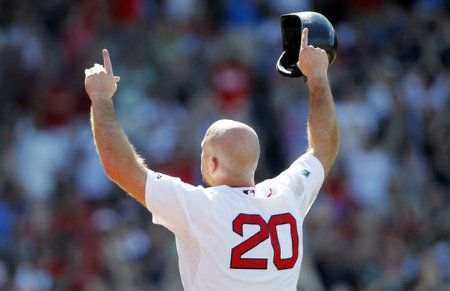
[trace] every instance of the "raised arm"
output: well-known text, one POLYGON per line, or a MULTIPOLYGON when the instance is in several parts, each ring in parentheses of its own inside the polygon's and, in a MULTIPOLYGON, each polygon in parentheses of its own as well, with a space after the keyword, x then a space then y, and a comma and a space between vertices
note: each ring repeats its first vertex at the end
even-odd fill
POLYGON ((147 174, 147 170, 143 161, 137 154, 119 124, 116 117, 112 98, 117 88, 117 83, 121 77, 114 76, 111 62, 108 51, 104 48, 103 55, 104 66, 96 64, 91 68, 85 70, 85 88, 92 102, 91 111, 91 125, 97 150, 104 168, 109 178, 112 180, 141 203, 145 206, 145 186, 147 174))
POLYGON ((334 102, 327 75, 328 66, 329 66, 327 53, 322 49, 308 45, 308 29, 305 28, 302 32, 302 37, 299 58, 297 65, 301 71, 307 78, 307 82, 310 93, 309 100, 308 129, 308 135, 309 151, 320 160, 324 168, 326 177, 337 155, 339 144, 339 133, 334 102))

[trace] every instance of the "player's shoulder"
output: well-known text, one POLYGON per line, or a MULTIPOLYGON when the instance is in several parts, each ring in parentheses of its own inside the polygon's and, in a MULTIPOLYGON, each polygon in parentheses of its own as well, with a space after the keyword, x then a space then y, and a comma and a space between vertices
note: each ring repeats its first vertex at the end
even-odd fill
POLYGON ((211 194, 207 189, 201 185, 194 185, 190 183, 183 181, 181 178, 150 170, 148 170, 147 187, 150 188, 149 183, 152 186, 157 186, 159 190, 166 188, 170 191, 174 191, 186 193, 201 193, 207 196, 211 194))
POLYGON ((279 178, 280 175, 274 177, 266 179, 260 182, 255 185, 255 188, 259 190, 265 190, 270 189, 276 187, 281 187, 285 184, 281 183, 281 182, 279 178))
POLYGON ((273 198, 277 197, 281 195, 282 196, 288 194, 289 189, 282 183, 280 183, 277 179, 272 178, 268 179, 267 179, 260 182, 255 185, 255 188, 257 195, 255 196, 260 197, 273 198))
POLYGON ((264 189, 269 187, 275 183, 273 180, 273 178, 269 178, 271 179, 267 179, 257 183, 255 186, 256 189, 264 189))

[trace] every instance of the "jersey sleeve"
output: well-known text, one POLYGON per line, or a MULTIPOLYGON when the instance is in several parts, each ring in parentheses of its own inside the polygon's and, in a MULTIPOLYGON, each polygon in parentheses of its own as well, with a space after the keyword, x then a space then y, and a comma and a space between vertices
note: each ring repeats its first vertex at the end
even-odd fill
POLYGON ((322 185, 324 180, 324 169, 320 161, 310 153, 306 153, 294 161, 288 169, 283 172, 273 179, 275 183, 281 184, 292 190, 296 195, 296 199, 299 203, 300 211, 303 215, 303 218, 307 214, 312 204, 315 200, 322 185))
POLYGON ((181 179, 162 174, 148 170, 145 192, 145 201, 147 209, 152 213, 154 223, 162 225, 177 235, 181 236, 185 235, 196 236, 201 226, 202 222, 209 212, 211 205, 211 200, 208 196, 208 194, 204 188, 200 186, 196 187, 187 183, 182 182, 181 179))

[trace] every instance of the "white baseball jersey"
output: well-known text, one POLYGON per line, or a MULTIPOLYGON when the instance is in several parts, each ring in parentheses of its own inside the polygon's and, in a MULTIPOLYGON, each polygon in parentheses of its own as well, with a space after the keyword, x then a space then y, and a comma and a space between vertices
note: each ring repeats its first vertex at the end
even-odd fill
POLYGON ((303 220, 315 199, 324 179, 324 171, 320 162, 313 155, 305 154, 295 161, 290 167, 275 178, 266 180, 253 187, 234 188, 225 185, 206 188, 183 183, 180 179, 149 171, 146 186, 146 205, 153 215, 153 222, 164 226, 175 234, 182 282, 186 291, 262 291, 266 290, 295 291, 299 275, 303 249, 302 238, 302 228, 303 220))

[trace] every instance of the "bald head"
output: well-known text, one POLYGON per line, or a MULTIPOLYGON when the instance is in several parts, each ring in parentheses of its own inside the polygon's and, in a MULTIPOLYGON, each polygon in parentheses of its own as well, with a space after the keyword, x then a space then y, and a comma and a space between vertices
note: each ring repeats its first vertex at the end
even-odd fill
POLYGON ((203 154, 202 157, 202 173, 209 184, 218 184, 210 180, 219 179, 218 183, 233 186, 251 186, 249 185, 236 185, 239 184, 254 184, 254 175, 258 162, 260 151, 259 139, 255 131, 249 126, 240 122, 224 119, 215 122, 209 128, 206 133, 202 143, 203 154), (217 163, 215 171, 209 171, 212 165, 205 169, 208 159, 210 163, 217 163))

